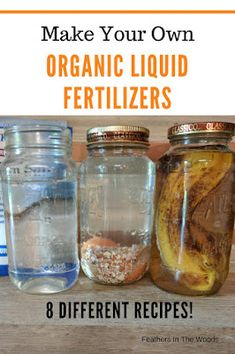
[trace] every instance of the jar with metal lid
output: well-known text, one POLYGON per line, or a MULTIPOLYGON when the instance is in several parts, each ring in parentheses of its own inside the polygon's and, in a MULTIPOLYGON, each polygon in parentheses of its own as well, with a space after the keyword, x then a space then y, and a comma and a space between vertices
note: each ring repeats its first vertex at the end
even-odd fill
POLYGON ((77 169, 76 164, 71 158, 71 140, 70 131, 59 126, 41 125, 22 125, 5 130, 5 145, 6 157, 1 168, 7 242, 8 246, 9 274, 12 281, 19 289, 29 293, 54 293, 68 289, 77 281, 79 266, 77 244, 77 169))
POLYGON ((168 134, 171 145, 170 149, 158 162, 158 170, 156 225, 157 242, 154 241, 152 249, 151 272, 153 280, 160 288, 173 292, 190 295, 197 295, 212 294, 218 291, 225 281, 229 270, 229 261, 232 242, 234 222, 234 203, 235 181, 234 176, 235 156, 228 145, 234 134, 234 124, 221 122, 198 122, 200 123, 177 124, 169 129, 168 134))
POLYGON ((80 166, 80 181, 81 217, 80 221, 81 233, 81 259, 82 269, 89 278, 100 283, 109 284, 127 284, 136 281, 142 277, 148 269, 150 258, 150 246, 154 212, 153 204, 155 183, 155 165, 147 156, 149 131, 145 128, 133 126, 109 126, 89 129, 87 133, 88 149, 88 158, 80 166))

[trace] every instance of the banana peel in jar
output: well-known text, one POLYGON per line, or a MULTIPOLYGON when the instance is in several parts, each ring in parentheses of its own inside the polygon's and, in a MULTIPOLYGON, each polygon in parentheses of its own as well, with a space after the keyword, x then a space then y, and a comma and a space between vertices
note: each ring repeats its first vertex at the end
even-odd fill
POLYGON ((226 259, 222 251, 217 262, 213 259, 211 247, 207 242, 207 237, 206 232, 193 222, 192 217, 194 211, 198 204, 207 198, 209 193, 215 189, 226 176, 233 163, 233 154, 223 154, 216 152, 201 151, 192 153, 187 153, 183 158, 178 169, 167 176, 158 201, 158 207, 156 217, 157 238, 158 246, 163 264, 167 267, 167 269, 174 273, 176 278, 179 276, 181 282, 188 288, 192 290, 204 292, 210 291, 213 287, 217 279, 217 269, 226 267, 226 259), (195 246, 198 242, 202 242, 206 246, 199 250, 195 246))

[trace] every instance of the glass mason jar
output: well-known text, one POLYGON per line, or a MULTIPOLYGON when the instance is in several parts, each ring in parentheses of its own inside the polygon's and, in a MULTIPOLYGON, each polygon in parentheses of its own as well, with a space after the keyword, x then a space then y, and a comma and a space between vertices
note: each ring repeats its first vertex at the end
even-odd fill
POLYGON ((234 133, 234 124, 219 122, 201 122, 172 126, 167 133, 172 147, 158 162, 158 172, 156 226, 157 244, 154 240, 152 249, 151 272, 152 278, 158 287, 175 293, 191 295, 203 295, 216 293, 223 284, 229 271, 229 261, 232 242, 234 222, 234 203, 235 181, 234 177, 235 157, 228 145, 234 133))
POLYGON ((29 293, 53 293, 62 291, 71 287, 77 280, 79 269, 77 243, 77 169, 76 164, 71 158, 71 140, 69 130, 58 126, 41 125, 16 126, 5 131, 5 145, 6 157, 1 168, 5 217, 9 264, 9 274, 12 281, 19 289, 29 293))
POLYGON ((155 165, 147 156, 149 131, 145 128, 130 126, 109 126, 90 129, 87 133, 88 147, 88 158, 80 166, 80 178, 81 218, 80 222, 81 232, 81 259, 82 269, 89 278, 102 284, 127 284, 139 280, 149 268, 151 236, 153 226, 154 210, 153 205, 155 182, 155 165))

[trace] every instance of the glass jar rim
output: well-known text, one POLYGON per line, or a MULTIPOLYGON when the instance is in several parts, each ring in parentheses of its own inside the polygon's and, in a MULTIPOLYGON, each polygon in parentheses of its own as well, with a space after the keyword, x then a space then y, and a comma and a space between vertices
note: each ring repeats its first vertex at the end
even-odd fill
POLYGON ((44 124, 39 123, 41 124, 26 124, 14 125, 5 129, 4 132, 5 137, 6 135, 17 132, 32 132, 40 131, 38 132, 49 131, 61 132, 64 130, 68 129, 68 128, 57 125, 51 125, 46 123, 44 124))
POLYGON ((62 149, 66 148, 70 148, 71 144, 71 133, 69 128, 59 126, 55 125, 45 124, 28 124, 26 125, 15 125, 9 128, 4 131, 5 150, 11 149, 22 148, 58 148, 62 149))

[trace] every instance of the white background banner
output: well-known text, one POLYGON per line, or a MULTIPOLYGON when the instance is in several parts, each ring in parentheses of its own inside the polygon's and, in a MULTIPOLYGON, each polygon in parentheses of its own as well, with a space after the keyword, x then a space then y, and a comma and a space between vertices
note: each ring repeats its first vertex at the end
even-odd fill
MULTIPOLYGON (((235 72, 235 48, 234 44, 235 26, 235 13, 137 13, 100 13, 52 14, 44 13, 4 13, 3 10, 62 9, 90 10, 95 9, 110 9, 106 2, 100 2, 100 6, 93 2, 72 2, 58 1, 56 7, 53 1, 6 1, 0 3, 1 8, 0 17, 0 115, 90 115, 95 114, 124 115, 233 115, 235 104, 234 92, 235 72), (187 69, 183 68, 185 75, 178 75, 178 63, 179 55, 187 59, 187 69), (123 58, 118 68, 122 71, 122 76, 115 75, 114 59, 117 54, 123 58), (104 61, 104 71, 102 76, 93 62, 102 57, 104 61), (54 59, 55 66, 50 66, 48 74, 47 59, 50 54, 54 59), (76 67, 71 67, 71 58, 74 54, 77 58, 76 67), (68 62, 61 68, 59 61, 63 55, 68 62), (131 88, 136 87, 135 101, 130 104, 134 94, 131 88), (165 87, 169 88, 167 99, 163 93, 165 87), (167 74, 163 77, 162 70, 166 73, 166 62, 168 63, 167 74), (97 87, 103 88, 98 95, 97 87), (110 29, 108 36, 103 33, 110 29), (65 87, 70 87, 65 95, 65 87), (86 87, 90 88, 88 92, 84 92, 86 87), (84 62, 86 54, 89 60, 84 62), (165 64, 161 67, 161 59, 165 64), (78 74, 74 75, 76 69, 78 74)), ((152 2, 146 1, 145 10, 169 10, 173 9, 216 10, 235 8, 233 1, 216 2, 198 1, 173 1, 156 2, 158 6, 152 6, 152 2)), ((134 9, 132 1, 113 3, 112 9, 134 9)), ((143 9, 143 2, 135 2, 135 10, 143 9)))

